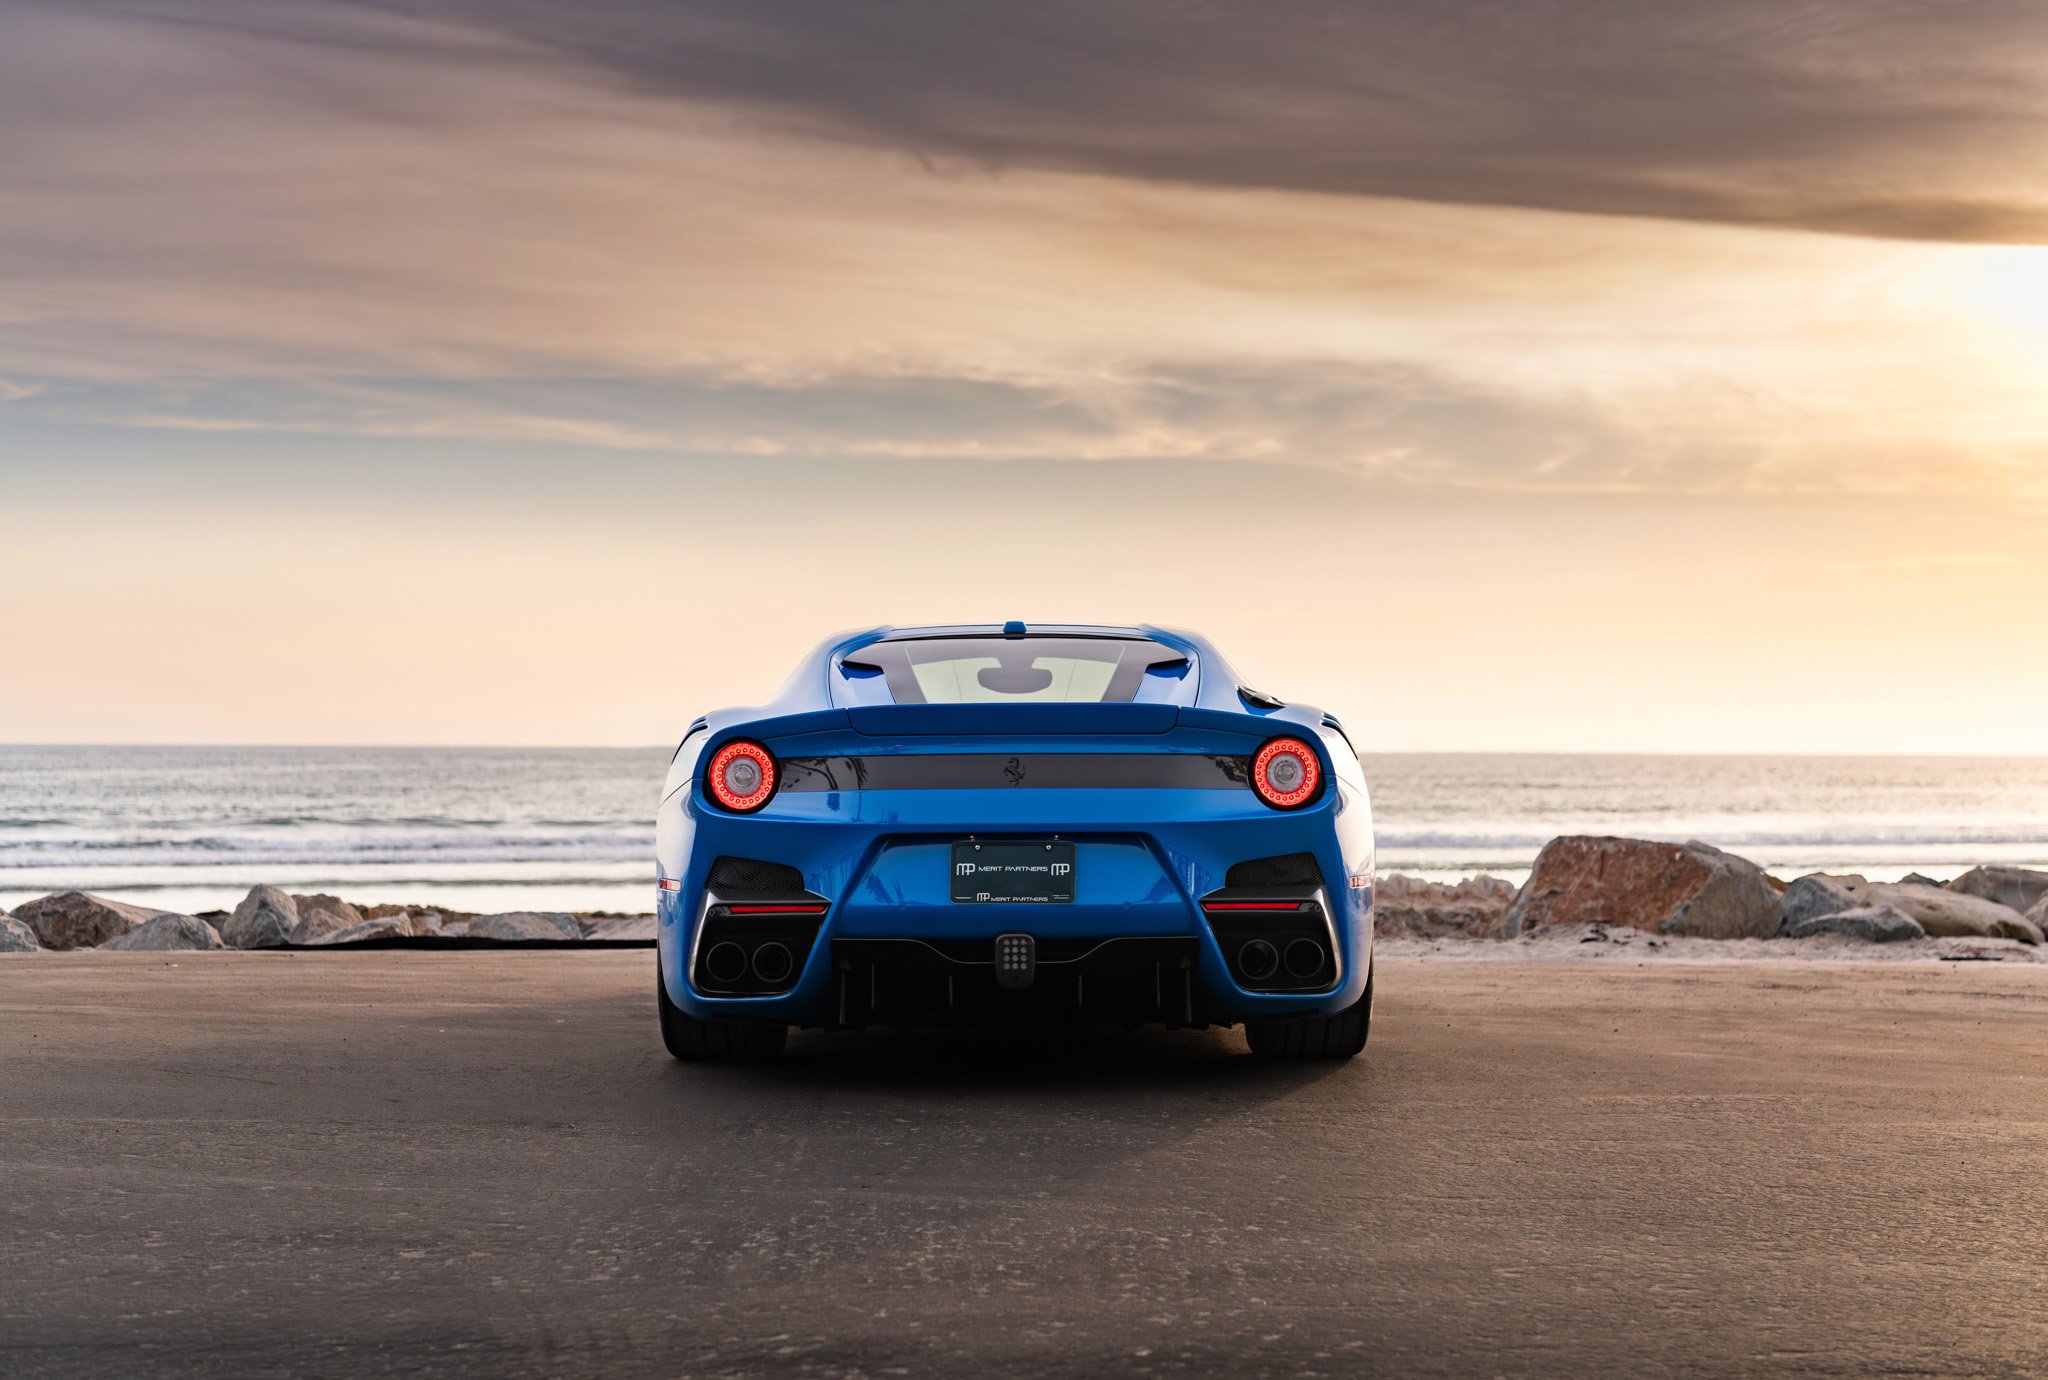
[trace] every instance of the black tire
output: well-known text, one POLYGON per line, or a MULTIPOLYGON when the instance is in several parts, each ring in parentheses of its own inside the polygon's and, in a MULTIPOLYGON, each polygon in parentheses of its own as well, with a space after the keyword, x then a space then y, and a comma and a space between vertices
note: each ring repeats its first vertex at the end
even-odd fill
POLYGON ((788 1034, 788 1026, 768 1023, 711 1020, 694 1017, 674 1005, 667 994, 664 980, 657 962, 657 995, 661 1032, 665 1047, 675 1059, 692 1062, 731 1062, 774 1058, 784 1050, 788 1034))
POLYGON ((1251 1052, 1260 1058, 1292 1060, 1330 1060, 1351 1058, 1362 1052, 1368 1040, 1373 1000, 1373 977, 1369 970, 1366 989, 1358 1001, 1338 1014, 1268 1022, 1246 1022, 1246 1035, 1251 1052))

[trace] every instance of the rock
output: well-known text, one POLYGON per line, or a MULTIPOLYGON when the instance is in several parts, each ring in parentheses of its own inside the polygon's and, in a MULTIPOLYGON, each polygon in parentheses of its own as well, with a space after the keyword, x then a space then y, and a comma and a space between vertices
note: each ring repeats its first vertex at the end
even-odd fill
POLYGON ((1515 886, 1501 879, 1482 875, 1451 884, 1439 884, 1399 875, 1379 877, 1373 889, 1373 910, 1376 933, 1423 937, 1460 936, 1497 939, 1505 936, 1507 910, 1516 895, 1515 886))
POLYGON ((2024 918, 2048 935, 2048 896, 2044 896, 2027 914, 2024 918))
POLYGON ((42 947, 35 932, 26 922, 4 914, 0 914, 0 953, 19 952, 41 952, 42 947))
POLYGON ((1928 935, 1938 937, 1982 937, 2016 939, 2035 946, 2043 942, 2043 930, 2014 909, 1988 900, 1943 889, 1903 884, 1872 884, 1868 889, 1875 898, 1891 905, 1920 923, 1928 935))
POLYGON ((468 937, 507 941, 528 940, 579 941, 583 935, 572 914, 558 913, 514 912, 479 917, 471 921, 467 932, 468 937))
POLYGON ((16 908, 12 917, 28 925, 44 948, 59 950, 96 948, 168 912, 131 905, 75 890, 38 898, 16 908))
POLYGON ((196 917, 176 914, 162 914, 102 946, 107 951, 219 950, 226 947, 221 937, 209 923, 196 917))
POLYGON ((291 935, 301 920, 293 897, 274 887, 258 885, 251 890, 220 929, 221 936, 228 945, 240 949, 281 946, 291 941, 291 935))
POLYGON ((365 941, 393 938, 413 937, 418 933, 411 918, 406 916, 389 916, 363 921, 341 929, 326 932, 306 942, 322 946, 343 945, 365 941))
POLYGON ((1872 905, 1844 909, 1808 916, 1796 921, 1788 920, 1780 932, 1780 938, 1801 939, 1827 934, 1842 934, 1877 943, 1926 938, 1926 931, 1918 922, 1889 905, 1872 905))
POLYGON ((303 895, 293 893, 292 898, 297 908, 302 923, 316 915, 331 917, 336 923, 333 928, 344 928, 362 923, 366 917, 355 906, 334 896, 323 894, 303 895))
POLYGON ((1933 878, 1917 872, 1913 872, 1898 880, 1904 884, 1908 884, 1941 887, 1948 885, 1938 879, 1933 878))
POLYGON ((614 940, 651 941, 657 939, 657 922, 655 916, 651 915, 620 916, 601 920, 588 931, 585 937, 591 940, 614 940))
POLYGON ((2024 914, 2048 896, 2048 873, 2008 866, 1979 866, 1963 874, 1947 884, 1946 890, 1994 902, 2024 914))
POLYGON ((1791 883, 1780 899, 1781 917, 1780 934, 1788 934, 1792 927, 1833 914, 1870 907, 1873 903, 1867 881, 1860 876, 1836 877, 1817 873, 1800 877, 1791 883))
POLYGON ((296 945, 312 944, 322 941, 327 936, 363 923, 362 917, 351 907, 346 907, 346 903, 340 903, 347 911, 323 907, 309 911, 301 910, 299 919, 290 932, 289 942, 296 945))
POLYGON ((1777 933, 1781 920, 1779 898, 1756 865, 1700 842, 1673 844, 1608 837, 1569 836, 1552 840, 1539 855, 1530 879, 1515 897, 1506 916, 1506 933, 1513 936, 1545 925, 1603 923, 1665 934, 1709 938, 1769 937, 1777 933))

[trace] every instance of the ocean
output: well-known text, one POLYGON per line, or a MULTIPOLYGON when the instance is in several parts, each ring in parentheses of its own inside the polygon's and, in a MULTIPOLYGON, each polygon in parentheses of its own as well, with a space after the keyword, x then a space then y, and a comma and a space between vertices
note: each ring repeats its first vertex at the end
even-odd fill
MULTIPOLYGON (((651 819, 670 749, 302 748, 0 746, 0 909, 52 891, 79 888, 146 905, 189 912, 229 908, 255 883, 334 893, 358 902, 423 901, 475 912, 519 909, 648 911, 652 906, 651 819)), ((2048 758, 1977 758, 1410 754, 1367 757, 1382 868, 1447 880, 1484 871, 1520 881, 1544 841, 1563 833, 1608 833, 1660 839, 1704 839, 1791 876, 1810 870, 1856 871, 1883 880, 1915 870, 1942 878, 1990 861, 2048 867, 2048 758)))

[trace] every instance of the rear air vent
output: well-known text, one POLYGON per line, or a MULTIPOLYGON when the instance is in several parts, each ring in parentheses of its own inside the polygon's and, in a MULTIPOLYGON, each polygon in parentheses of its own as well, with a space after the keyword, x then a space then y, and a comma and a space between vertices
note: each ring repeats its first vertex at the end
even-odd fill
POLYGON ((745 891, 799 893, 804 890, 802 874, 796 868, 774 862, 720 855, 713 863, 709 878, 709 887, 715 892, 722 894, 745 891))
POLYGON ((1226 875, 1226 886, 1230 888, 1262 889, 1266 888, 1319 886, 1324 882, 1314 856, 1307 851, 1240 862, 1230 867, 1226 875))

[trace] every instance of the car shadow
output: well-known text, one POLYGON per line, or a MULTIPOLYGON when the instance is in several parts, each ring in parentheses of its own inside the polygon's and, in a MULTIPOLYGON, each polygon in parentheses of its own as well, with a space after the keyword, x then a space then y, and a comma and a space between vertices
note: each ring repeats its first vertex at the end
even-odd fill
POLYGON ((756 1085, 852 1094, 862 1091, 983 1096, 1019 1091, 1089 1093, 1182 1088, 1252 1097, 1289 1094, 1342 1070, 1338 1063, 1279 1063, 1251 1056, 1239 1030, 1037 1026, 994 1026, 793 1033, 786 1051, 778 1060, 731 1066, 677 1065, 682 1079, 716 1070, 756 1085))

